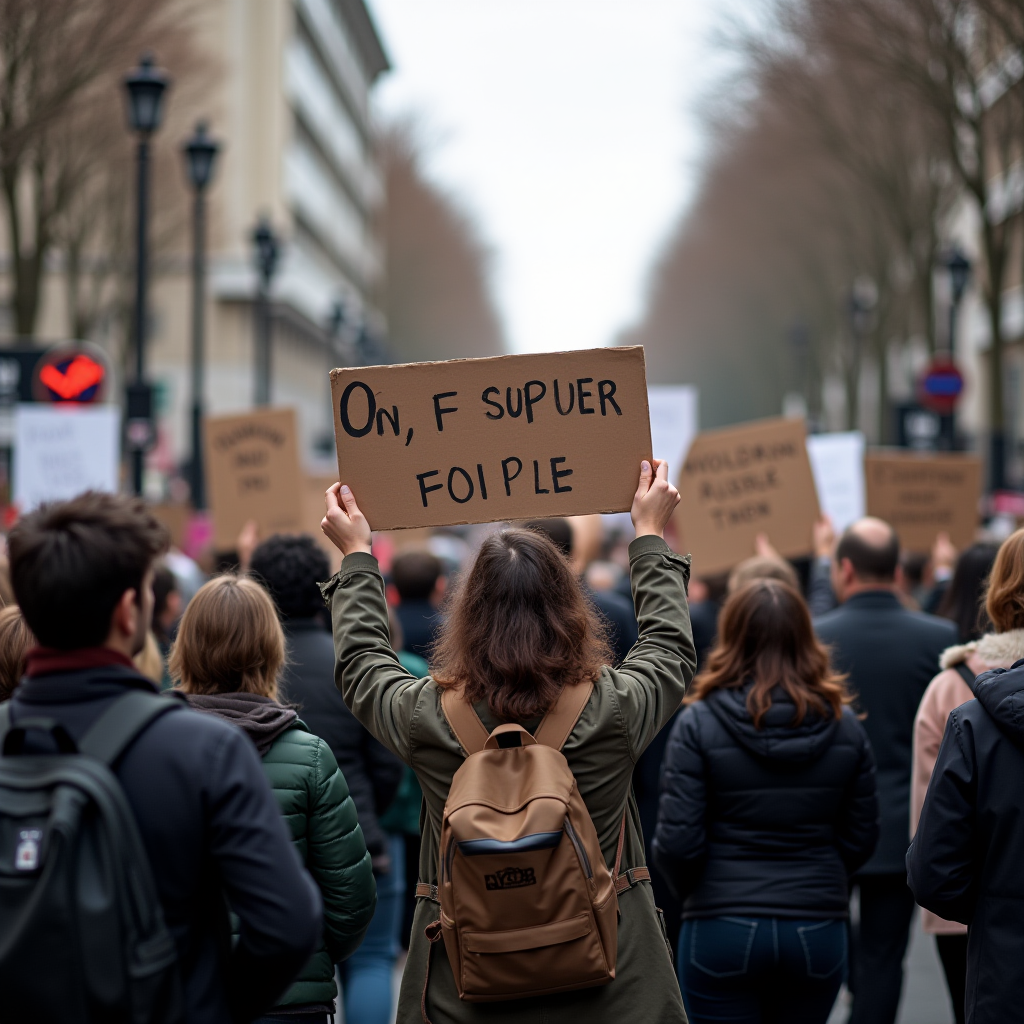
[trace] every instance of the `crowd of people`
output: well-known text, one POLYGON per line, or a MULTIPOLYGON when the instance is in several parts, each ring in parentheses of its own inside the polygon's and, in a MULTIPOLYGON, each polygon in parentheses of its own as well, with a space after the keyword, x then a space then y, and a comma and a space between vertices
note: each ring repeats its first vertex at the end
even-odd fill
POLYGON ((0 588, 0 856, 0 1003, 5 1021, 327 1022, 340 1013, 349 1024, 621 1020, 825 1024, 845 984, 853 1024, 894 1024, 915 905, 937 946, 957 1024, 1024 1020, 1024 880, 1017 868, 1024 843, 1024 530, 956 552, 941 535, 929 560, 904 551, 891 525, 866 517, 837 537, 826 520, 815 529, 815 558, 793 565, 759 537, 758 552, 721 579, 705 579, 663 539, 678 499, 663 463, 643 464, 631 515, 633 537, 602 531, 599 517, 445 531, 411 545, 374 534, 346 485, 327 491, 323 533, 343 558, 334 575, 321 537, 245 534, 230 569, 203 580, 140 500, 92 493, 27 514, 10 530, 0 588), (526 815, 534 831, 491 835, 485 812, 473 812, 479 835, 450 843, 453 779, 461 791, 476 771, 479 806, 526 815), (541 828, 555 778, 565 778, 586 806, 587 827, 541 828), (578 855, 584 911, 561 920, 574 880, 543 878, 561 842, 578 855), (589 932, 604 927, 609 897, 616 905, 613 951, 574 980, 589 932), (458 918, 470 905, 468 865, 483 865, 487 901, 473 912, 491 925, 464 934, 458 918), (512 804, 546 744, 545 795, 532 811, 512 804), (113 867, 117 844, 134 850, 138 876, 126 897, 113 867), (136 925, 100 926, 119 899, 135 908, 136 925), (118 948, 133 945, 148 965, 118 972, 118 948), (499 793, 480 782, 492 763, 505 765, 499 793), (510 928, 524 908, 551 921, 510 928), (78 752, 106 765, 71 770, 78 752), (104 826, 123 801, 120 831, 104 826), (392 978, 405 956, 396 1006, 392 978))

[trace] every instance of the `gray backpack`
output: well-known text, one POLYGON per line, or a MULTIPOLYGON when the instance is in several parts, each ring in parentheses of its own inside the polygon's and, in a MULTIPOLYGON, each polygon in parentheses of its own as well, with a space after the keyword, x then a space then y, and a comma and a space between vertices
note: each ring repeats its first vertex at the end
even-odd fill
POLYGON ((4 1020, 51 1024, 122 1024, 175 1024, 183 1019, 183 1003, 174 941, 167 928, 145 850, 121 785, 110 767, 138 734, 157 717, 183 706, 178 701, 132 690, 109 706, 77 746, 64 728, 50 717, 21 718, 12 726, 9 703, 0 705, 0 1010, 4 1020), (49 732, 61 752, 43 755, 22 753, 29 731, 49 732))

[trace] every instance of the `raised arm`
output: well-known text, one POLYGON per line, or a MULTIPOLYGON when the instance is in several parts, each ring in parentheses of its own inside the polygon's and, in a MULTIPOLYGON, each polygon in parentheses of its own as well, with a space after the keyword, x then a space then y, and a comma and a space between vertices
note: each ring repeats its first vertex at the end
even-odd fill
POLYGON ((413 715, 421 693, 430 679, 416 679, 402 667, 391 646, 383 579, 370 549, 370 528, 347 487, 336 484, 327 492, 327 514, 321 524, 323 531, 345 556, 339 574, 322 588, 331 611, 336 662, 335 681, 347 705, 356 717, 377 739, 407 764, 410 759, 410 733, 413 715))
POLYGON ((663 531, 680 497, 668 480, 667 463, 656 461, 653 467, 644 461, 638 488, 631 512, 637 535, 629 548, 632 592, 640 637, 620 667, 611 676, 634 761, 638 757, 677 710, 696 669, 696 654, 691 631, 686 591, 689 578, 689 559, 675 554, 663 539, 663 531))

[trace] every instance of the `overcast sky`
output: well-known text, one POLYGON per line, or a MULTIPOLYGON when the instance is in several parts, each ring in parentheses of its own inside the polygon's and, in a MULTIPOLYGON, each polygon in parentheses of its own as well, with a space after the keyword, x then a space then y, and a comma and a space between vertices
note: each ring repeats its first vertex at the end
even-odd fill
POLYGON ((482 237, 494 250, 493 289, 514 352, 602 346, 642 314, 645 281, 656 255, 693 191, 702 142, 694 106, 721 67, 711 41, 721 5, 715 0, 368 0, 394 67, 376 87, 378 108, 383 115, 420 114, 430 146, 426 168, 433 179, 450 191, 475 218, 482 237))

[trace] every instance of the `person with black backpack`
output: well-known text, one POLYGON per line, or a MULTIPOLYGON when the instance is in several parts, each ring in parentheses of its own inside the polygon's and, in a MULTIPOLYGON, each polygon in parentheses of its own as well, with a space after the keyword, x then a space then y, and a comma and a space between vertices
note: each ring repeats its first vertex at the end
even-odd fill
POLYGON ((275 1003, 322 938, 320 893, 299 861, 252 742, 238 729, 159 694, 130 661, 146 639, 153 607, 153 564, 167 546, 166 531, 139 500, 88 492, 70 501, 45 506, 20 520, 8 538, 12 582, 19 606, 40 646, 29 652, 25 679, 0 713, 0 987, 3 1020, 34 1023, 216 1024, 250 1021, 275 1003), (241 922, 238 943, 231 947, 228 908, 241 922))

